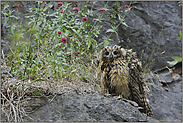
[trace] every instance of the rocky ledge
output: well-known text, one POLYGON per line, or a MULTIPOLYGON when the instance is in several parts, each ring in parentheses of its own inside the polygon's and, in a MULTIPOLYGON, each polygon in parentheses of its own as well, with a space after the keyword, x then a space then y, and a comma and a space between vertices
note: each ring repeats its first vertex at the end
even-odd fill
MULTIPOLYGON (((152 108, 154 115, 151 117, 147 117, 146 114, 141 113, 138 109, 138 107, 136 107, 130 103, 124 100, 120 100, 116 98, 108 97, 103 96, 97 93, 87 93, 83 94, 78 92, 74 90, 67 93, 65 92, 61 93, 49 94, 51 93, 46 93, 39 95, 31 95, 27 93, 21 104, 26 114, 22 118, 21 116, 21 121, 32 122, 76 122, 74 121, 90 122, 142 122, 140 121, 147 122, 154 122, 171 121, 182 122, 182 76, 181 78, 182 72, 182 63, 180 63, 178 68, 175 67, 156 74, 152 74, 148 76, 146 80, 149 88, 148 96, 149 102, 152 108)), ((2 111, 1 116, 1 121, 8 121, 6 116, 2 111)), ((4 71, 4 67, 0 69, 4 71)), ((3 71, 1 75, 4 75, 3 71)))

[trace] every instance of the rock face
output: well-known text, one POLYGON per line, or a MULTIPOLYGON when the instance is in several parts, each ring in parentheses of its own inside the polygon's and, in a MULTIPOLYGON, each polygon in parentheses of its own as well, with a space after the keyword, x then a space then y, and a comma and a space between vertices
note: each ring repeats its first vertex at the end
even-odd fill
POLYGON ((152 92, 153 93, 148 93, 148 98, 150 101, 151 107, 152 105, 153 114, 152 118, 154 118, 157 120, 164 121, 162 120, 171 121, 177 121, 181 122, 182 120, 182 78, 177 74, 170 75, 169 73, 164 73, 164 74, 160 74, 158 75, 154 74, 153 76, 149 76, 148 81, 149 86, 151 86, 152 92), (161 81, 159 81, 164 77, 165 80, 170 81, 171 81, 171 83, 169 82, 165 83, 161 81), (166 76, 164 76, 165 74, 166 76))
MULTIPOLYGON (((81 94, 73 91, 69 93, 67 92, 53 94, 53 91, 49 91, 45 89, 46 94, 43 91, 43 95, 35 95, 31 94, 35 91, 29 91, 25 94, 25 98, 21 102, 21 106, 29 117, 19 117, 22 119, 19 121, 36 122, 72 122, 76 121, 89 122, 122 122, 126 121, 128 122, 145 121, 150 122, 175 121, 182 122, 182 73, 182 64, 178 64, 181 66, 171 68, 173 72, 166 71, 158 74, 154 74, 147 76, 146 80, 150 91, 146 94, 148 94, 149 103, 152 108, 153 112, 153 117, 147 117, 146 114, 142 114, 136 107, 127 102, 110 97, 105 97, 99 94, 95 93, 89 93, 81 94)), ((9 72, 11 68, 7 67, 1 65, 1 88, 1 92, 5 95, 6 91, 9 95, 10 92, 7 91, 6 87, 10 87, 10 84, 15 85, 10 81, 14 82, 18 81, 11 76, 9 72), (6 84, 8 86, 2 86, 6 84)), ((4 112, 1 112, 1 121, 3 122, 8 121, 6 116, 4 112)), ((60 86, 61 91, 65 89, 64 86, 60 86)))
POLYGON ((32 120, 25 118, 24 121, 39 122, 92 122, 124 122, 124 121, 128 122, 147 121, 146 116, 145 114, 141 114, 138 110, 138 109, 134 107, 130 104, 113 98, 109 98, 98 95, 79 95, 75 93, 73 93, 69 94, 57 95, 51 103, 50 104, 46 98, 31 98, 28 102, 27 100, 27 105, 28 107, 24 109, 29 111, 31 107, 32 110, 39 108, 32 113, 32 114, 28 115, 34 119, 35 120, 32 120))
MULTIPOLYGON (((83 122, 125 122, 123 121, 132 122, 142 121, 151 122, 155 122, 172 121, 182 122, 182 81, 181 76, 177 74, 173 74, 173 76, 165 76, 162 74, 156 75, 158 74, 153 74, 147 78, 147 84, 151 87, 148 93, 149 104, 151 105, 153 112, 153 117, 148 117, 144 114, 140 113, 138 109, 130 104, 130 103, 119 100, 112 98, 105 97, 98 94, 79 95, 75 93, 52 96, 48 99, 44 98, 40 98, 34 97, 24 102, 25 107, 25 111, 31 112, 35 110, 34 112, 27 115, 33 118, 32 120, 27 117, 23 118, 24 121, 35 122, 45 122, 49 121, 54 122, 76 122, 74 121, 83 122), (174 80, 170 83, 161 83, 160 79, 164 76, 166 80, 171 79, 169 80, 174 80), (51 103, 48 102, 52 99, 51 103)), ((168 75, 168 73, 165 74, 168 75)))
POLYGON ((124 40, 125 41, 121 45, 127 46, 134 49, 138 54, 140 57, 142 51, 145 50, 145 55, 143 56, 143 60, 146 60, 151 58, 151 54, 153 53, 153 50, 155 50, 153 55, 152 56, 153 58, 157 58, 153 67, 154 70, 169 65, 165 62, 168 61, 172 61, 171 56, 179 56, 179 53, 183 52, 182 51, 182 42, 175 39, 179 37, 179 32, 181 31, 182 27, 182 6, 179 6, 178 2, 174 1, 164 1, 160 2, 154 1, 150 1, 152 2, 133 2, 132 5, 132 9, 127 13, 125 21, 129 27, 125 30, 123 26, 119 26, 119 32, 120 38, 124 40), (126 41, 129 37, 130 42, 126 41), (161 54, 164 50, 165 54, 161 54))
MULTIPOLYGON (((128 11, 125 17, 126 26, 122 24, 117 28, 119 36, 119 40, 116 35, 112 33, 110 45, 119 44, 126 48, 131 48, 137 53, 139 57, 142 57, 143 64, 152 64, 151 61, 155 65, 151 66, 153 71, 169 65, 165 61, 172 61, 171 56, 178 56, 182 51, 182 42, 175 39, 180 38, 179 33, 182 29, 182 8, 177 1, 153 1, 141 2, 132 2, 131 9, 132 10, 128 11), (161 53, 165 51, 162 55, 161 53)), ((106 37, 111 33, 106 33, 107 30, 111 28, 112 23, 107 20, 107 13, 110 11, 105 11, 104 14, 103 27, 100 32, 102 34, 97 39, 99 43, 103 41, 102 37, 104 36, 106 37)), ((94 13, 98 14, 101 7, 104 7, 107 2, 105 1, 99 1, 94 7, 94 13)), ((108 9, 114 8, 113 4, 116 2, 108 2, 108 9)), ((129 5, 131 2, 121 2, 121 6, 129 5)), ((82 8, 82 2, 78 2, 78 8, 82 8)), ((116 25, 121 22, 117 19, 116 19, 116 25)), ((126 14, 123 11, 121 14, 122 15, 126 14)), ((88 8, 92 8, 90 4, 88 8)), ((125 7, 123 10, 125 11, 125 7)))

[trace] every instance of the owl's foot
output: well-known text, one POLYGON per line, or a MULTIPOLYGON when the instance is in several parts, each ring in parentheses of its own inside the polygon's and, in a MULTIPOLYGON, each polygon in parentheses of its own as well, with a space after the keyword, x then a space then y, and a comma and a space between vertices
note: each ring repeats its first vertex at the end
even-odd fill
POLYGON ((112 95, 108 93, 105 93, 104 96, 107 97, 112 97, 112 95))

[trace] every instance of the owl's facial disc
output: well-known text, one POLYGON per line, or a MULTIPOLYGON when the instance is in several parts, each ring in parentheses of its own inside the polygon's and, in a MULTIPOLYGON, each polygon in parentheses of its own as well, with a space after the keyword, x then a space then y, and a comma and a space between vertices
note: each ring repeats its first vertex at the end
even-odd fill
POLYGON ((108 45, 103 52, 103 58, 105 58, 109 60, 111 62, 113 62, 116 57, 117 59, 120 55, 120 52, 118 51, 120 51, 117 46, 109 47, 108 45))

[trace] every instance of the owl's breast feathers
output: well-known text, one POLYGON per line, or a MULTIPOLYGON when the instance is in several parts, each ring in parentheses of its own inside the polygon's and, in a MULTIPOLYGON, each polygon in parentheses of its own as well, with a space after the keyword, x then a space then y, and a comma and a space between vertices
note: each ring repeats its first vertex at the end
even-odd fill
POLYGON ((128 78, 129 74, 128 71, 128 67, 125 62, 121 59, 116 60, 118 61, 114 61, 110 63, 111 62, 102 62, 101 66, 100 64, 100 69, 102 74, 104 78, 101 79, 106 80, 105 82, 106 86, 108 89, 109 93, 116 94, 116 95, 120 95, 122 94, 125 98, 129 99, 130 97, 130 91, 128 85, 128 78))

